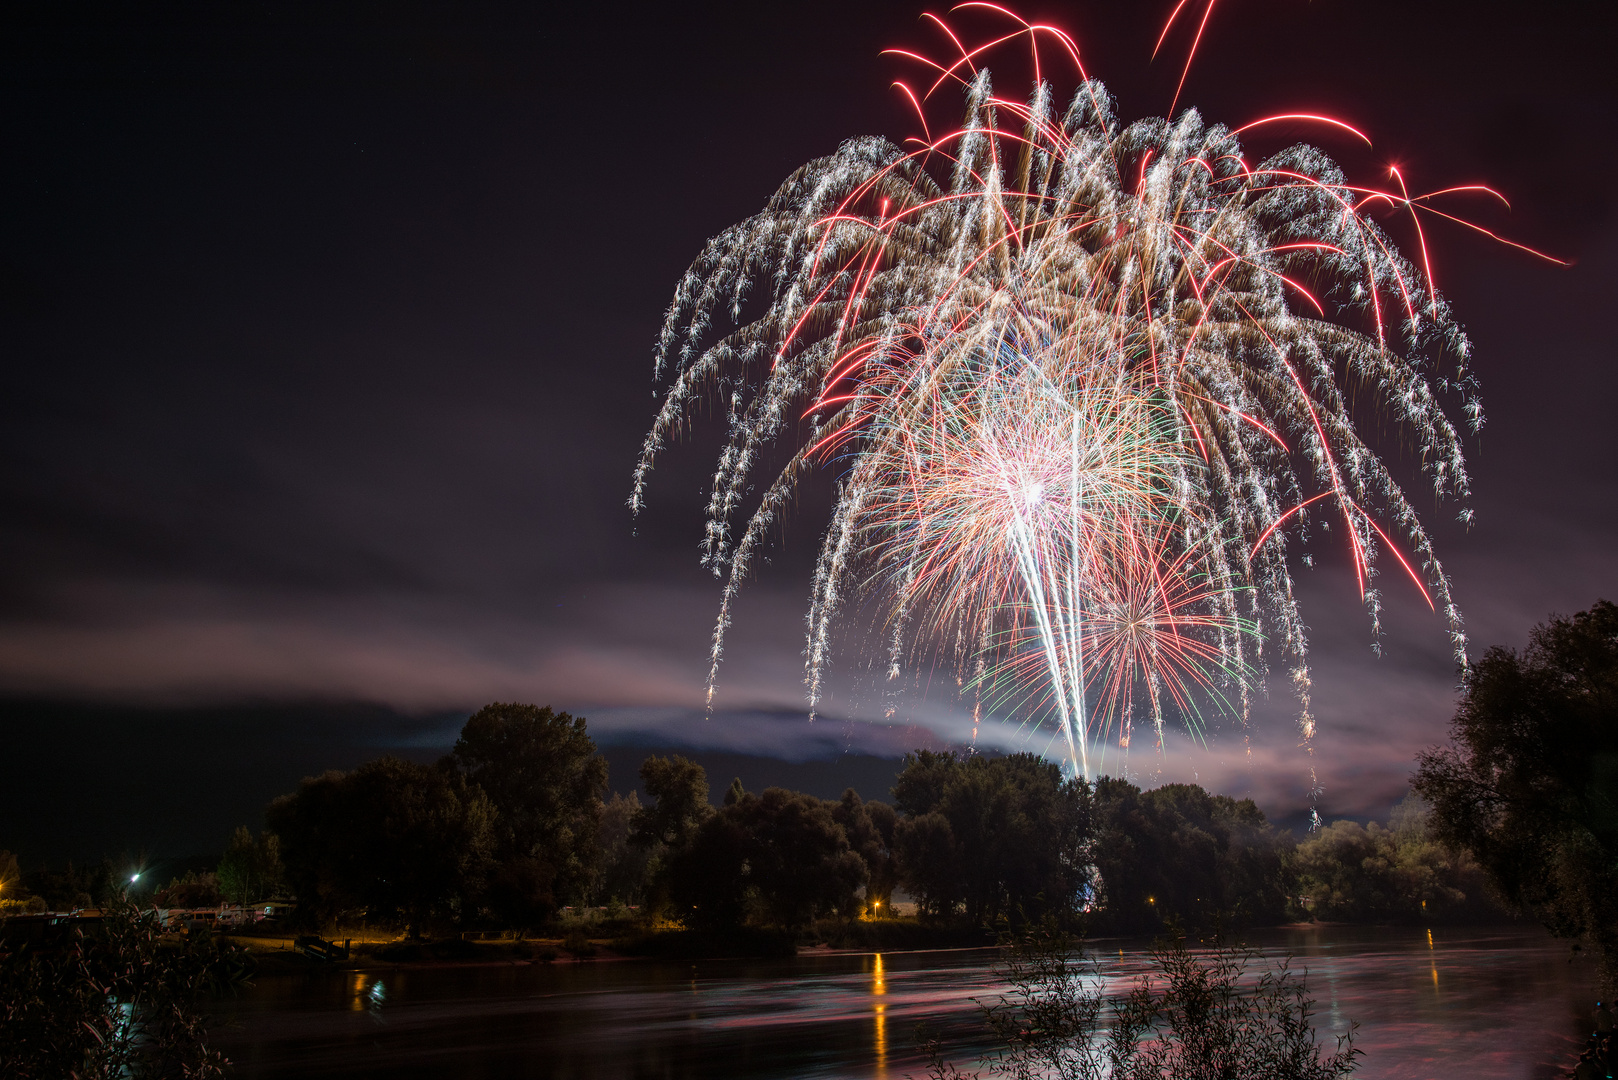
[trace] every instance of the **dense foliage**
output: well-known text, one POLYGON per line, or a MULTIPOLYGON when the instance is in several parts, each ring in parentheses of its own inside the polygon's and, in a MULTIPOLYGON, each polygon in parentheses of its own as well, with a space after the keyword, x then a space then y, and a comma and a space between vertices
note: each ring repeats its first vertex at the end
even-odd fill
POLYGON ((869 874, 861 856, 851 849, 846 832, 833 816, 831 804, 805 794, 770 787, 760 795, 741 792, 720 809, 707 815, 686 844, 671 857, 668 868, 672 909, 689 923, 707 929, 726 929, 749 921, 791 929, 805 926, 822 915, 854 915, 869 874))
POLYGON ((1197 785, 1169 784, 1146 792, 1126 781, 1104 778, 1097 781, 1094 798, 1097 818, 1095 862, 1099 875, 1099 900, 1108 925, 1115 932, 1149 932, 1172 920, 1188 927, 1209 927, 1226 921, 1249 926, 1285 922, 1294 887, 1290 866, 1291 838, 1270 825, 1253 801, 1211 795, 1197 785))
MULTIPOLYGON (((215 871, 179 876, 152 895, 161 907, 295 898, 295 918, 312 928, 358 917, 419 932, 454 927, 531 927, 545 923, 564 905, 637 906, 644 921, 673 920, 701 930, 798 931, 820 919, 888 915, 895 895, 915 902, 926 933, 981 935, 1044 921, 1113 934, 1234 929, 1313 916, 1338 921, 1443 923, 1498 918, 1478 862, 1450 845, 1420 800, 1406 800, 1388 826, 1340 821, 1298 842, 1268 822, 1256 805, 1178 783, 1147 791, 1120 779, 1064 779, 1058 766, 1027 753, 1000 757, 920 750, 906 757, 889 805, 848 790, 837 801, 775 788, 751 794, 735 779, 714 806, 704 768, 681 755, 648 757, 640 766, 641 796, 607 794, 607 772, 582 719, 529 705, 494 704, 473 714, 451 754, 432 767, 384 757, 353 770, 311 778, 269 807, 264 833, 237 829, 215 871)), ((20 875, 13 859, 0 861, 9 906, 69 910, 116 890, 110 866, 20 875)))
POLYGON ((862 859, 866 869, 864 896, 873 914, 891 909, 891 898, 898 881, 897 857, 894 848, 898 818, 894 807, 881 801, 865 801, 851 788, 845 791, 841 799, 830 807, 832 818, 844 831, 851 849, 862 859))
POLYGON ((224 1075, 225 1058, 208 1045, 204 998, 245 978, 250 964, 240 948, 203 934, 177 942, 160 940, 156 919, 121 898, 108 904, 101 918, 79 920, 89 931, 75 926, 54 937, 23 942, 0 933, 0 1058, 5 1076, 33 1080, 190 1077, 200 1079, 224 1075))
POLYGON ((67 911, 90 906, 98 900, 110 896, 114 888, 114 874, 111 864, 107 862, 77 867, 71 861, 62 869, 38 868, 22 873, 20 877, 20 889, 41 901, 43 910, 67 911))
POLYGON ((1470 850, 1502 896, 1513 906, 1535 913, 1556 936, 1587 939, 1600 953, 1608 982, 1618 981, 1618 605, 1602 600, 1571 618, 1556 617, 1536 628, 1522 653, 1496 647, 1467 670, 1448 745, 1423 754, 1412 786, 1432 804, 1435 833, 1443 842, 1470 850))
POLYGON ((317 923, 351 911, 363 911, 373 918, 400 920, 414 934, 430 921, 466 913, 470 899, 480 894, 494 858, 496 813, 485 793, 453 772, 383 757, 346 774, 335 771, 303 782, 297 792, 274 801, 267 814, 268 826, 281 840, 287 882, 297 896, 303 916, 317 923))
POLYGON ((430 923, 494 921, 506 925, 532 925, 549 917, 563 904, 579 902, 595 893, 601 868, 600 845, 606 770, 582 719, 530 705, 495 703, 469 718, 451 754, 432 767, 385 757, 347 773, 332 772, 303 782, 298 791, 273 802, 266 820, 275 845, 240 831, 227 858, 243 894, 280 871, 299 902, 299 918, 316 925, 347 913, 362 912, 371 919, 402 922, 414 934, 430 923))
POLYGON ((590 899, 598 903, 613 901, 638 905, 644 901, 652 854, 647 847, 634 843, 633 831, 635 816, 643 806, 634 792, 628 794, 615 794, 604 802, 598 829, 599 872, 590 899))
POLYGON ((265 832, 256 837, 247 828, 239 826, 235 831, 217 868, 216 877, 219 891, 228 902, 245 905, 273 897, 282 886, 283 868, 280 852, 280 839, 274 832, 265 832))
MULTIPOLYGON (((991 1075, 1016 1078, 1059 1077, 1069 1080, 1238 1080, 1335 1080, 1351 1073, 1361 1052, 1352 1047, 1353 1026, 1339 1037, 1335 1051, 1326 1054, 1317 1042, 1305 982, 1284 964, 1273 968, 1251 953, 1226 947, 1192 951, 1178 934, 1158 943, 1152 953, 1152 977, 1142 977, 1125 997, 1109 999, 1097 965, 1085 961, 1074 940, 1043 926, 1030 931, 1009 948, 997 972, 1009 990, 993 1002, 980 1004, 995 1044, 982 1062, 991 1075)), ((974 1080, 979 1074, 965 1073, 942 1057, 935 1042, 929 1074, 935 1080, 974 1080)))
POLYGON ((585 720, 531 705, 494 703, 478 711, 467 722, 444 767, 458 769, 470 788, 483 791, 494 812, 494 867, 483 901, 497 917, 519 924, 545 918, 559 905, 583 896, 593 885, 599 861, 598 834, 608 770, 588 735, 585 720))
POLYGON ((994 759, 924 751, 909 755, 894 788, 895 808, 905 816, 894 828, 899 877, 924 912, 937 917, 961 909, 970 922, 986 926, 1004 918, 1047 913, 1071 915, 1086 896, 1092 871, 1092 804, 1090 788, 1083 780, 1064 780, 1057 765, 1029 753, 994 759))
POLYGON ((192 908, 213 907, 220 904, 223 896, 216 873, 189 871, 171 879, 169 883, 155 890, 152 896, 153 905, 160 908, 192 908))
POLYGON ((1316 918, 1334 921, 1420 924, 1495 921, 1505 914, 1491 895, 1485 874, 1470 854, 1438 842, 1432 830, 1429 807, 1415 796, 1395 807, 1388 826, 1339 821, 1310 835, 1298 845, 1295 862, 1301 906, 1316 918))

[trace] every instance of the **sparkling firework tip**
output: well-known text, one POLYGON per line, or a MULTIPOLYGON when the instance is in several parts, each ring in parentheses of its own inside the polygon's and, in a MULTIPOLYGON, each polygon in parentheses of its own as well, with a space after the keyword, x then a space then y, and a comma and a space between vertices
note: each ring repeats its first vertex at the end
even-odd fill
POLYGON ((1233 129, 1206 123, 1195 110, 1124 124, 1067 33, 983 3, 962 5, 1007 20, 1007 31, 971 48, 943 17, 926 16, 949 41, 943 61, 895 49, 926 81, 894 84, 917 113, 923 133, 900 147, 878 137, 859 138, 793 172, 760 213, 714 237, 680 281, 657 347, 657 375, 670 383, 636 469, 631 507, 640 513, 653 463, 702 398, 722 400, 730 429, 712 481, 702 561, 725 582, 710 655, 709 704, 738 592, 799 485, 819 467, 838 470, 834 512, 821 546, 807 619, 806 681, 811 712, 823 696, 837 619, 859 598, 881 602, 890 682, 925 655, 952 668, 975 710, 1046 728, 1074 774, 1092 776, 1110 742, 1127 752, 1136 722, 1146 722, 1161 755, 1166 715, 1177 714, 1195 736, 1207 703, 1247 719, 1270 642, 1290 666, 1304 746, 1314 738, 1305 635, 1287 562, 1288 540, 1340 528, 1376 638, 1382 597, 1375 581, 1385 555, 1447 622, 1456 658, 1465 664, 1465 640, 1448 581, 1407 495, 1352 423, 1350 401, 1372 405, 1418 447, 1426 482, 1467 520, 1468 472, 1447 400, 1473 432, 1483 423, 1465 337, 1434 285, 1424 217, 1481 229, 1439 208, 1440 199, 1497 193, 1472 185, 1412 197, 1395 168, 1395 191, 1352 183, 1330 157, 1301 143, 1252 164, 1237 137, 1281 119, 1366 137, 1333 118, 1287 113, 1233 129), (1028 46, 1036 75, 1026 101, 996 97, 983 56, 1008 43, 1028 46), (1041 47, 1073 64, 1080 82, 1064 112, 1043 72, 1041 47), (964 92, 964 122, 940 132, 927 124, 928 104, 964 92), (1412 263, 1372 213, 1407 224, 1421 255, 1412 263), (791 458, 751 495, 769 453, 790 440, 791 458))

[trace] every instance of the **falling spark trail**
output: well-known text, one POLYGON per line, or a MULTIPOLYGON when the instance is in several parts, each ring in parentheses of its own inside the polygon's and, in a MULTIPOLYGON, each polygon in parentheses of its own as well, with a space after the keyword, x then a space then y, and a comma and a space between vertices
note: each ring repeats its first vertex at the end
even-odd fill
MULTIPOLYGON (((1074 39, 988 3, 963 5, 1016 24, 977 47, 935 15, 954 58, 892 50, 927 73, 925 93, 896 82, 923 129, 903 145, 861 137, 793 172, 759 213, 712 238, 679 283, 657 343, 656 372, 670 381, 635 472, 631 508, 641 512, 654 463, 706 394, 726 401, 730 429, 712 478, 702 562, 725 581, 711 649, 710 703, 736 596, 798 488, 816 470, 834 470, 837 493, 813 580, 806 627, 806 682, 811 710, 821 701, 837 622, 857 598, 881 599, 892 680, 906 657, 930 656, 953 667, 977 717, 985 708, 1026 725, 1054 724, 1073 772, 1091 776, 1109 740, 1126 752, 1137 719, 1149 717, 1159 754, 1169 708, 1200 738, 1205 705, 1246 718, 1266 669, 1265 647, 1289 658, 1304 745, 1313 739, 1306 640, 1287 560, 1288 545, 1338 521, 1375 634, 1379 632, 1378 558, 1387 551, 1448 625, 1455 657, 1465 664, 1465 640, 1447 577, 1404 490, 1352 421, 1350 401, 1379 405, 1399 435, 1420 447, 1420 468, 1435 497, 1466 505, 1469 484, 1455 412, 1475 431, 1482 423, 1466 338, 1435 286, 1423 218, 1489 232, 1433 204, 1490 190, 1469 184, 1411 197, 1399 170, 1392 189, 1356 184, 1322 151, 1302 143, 1250 162, 1239 136, 1282 120, 1370 140, 1335 117, 1283 112, 1234 129, 1206 122, 1195 110, 1122 124, 1108 90, 1084 71, 1074 39), (1036 81, 1025 102, 995 96, 984 60, 997 46, 1030 46, 1036 81), (1063 113, 1040 60, 1042 42, 1072 61, 1080 79, 1063 113), (1413 228, 1420 261, 1407 260, 1374 212, 1413 228), (954 125, 927 118, 953 85, 964 95, 964 117, 954 125), (782 443, 795 447, 784 468, 759 476, 782 443)), ((1214 3, 1205 4, 1180 88, 1214 3)))

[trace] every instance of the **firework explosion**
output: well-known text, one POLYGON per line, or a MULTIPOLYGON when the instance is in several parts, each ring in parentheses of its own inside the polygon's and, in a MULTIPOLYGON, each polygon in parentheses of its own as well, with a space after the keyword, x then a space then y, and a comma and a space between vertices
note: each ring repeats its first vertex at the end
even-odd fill
POLYGON ((924 133, 901 147, 879 138, 858 138, 790 175, 762 212, 713 238, 680 282, 657 348, 657 373, 671 381, 637 467, 631 506, 639 512, 654 460, 700 399, 723 401, 730 430, 713 478, 702 559, 725 583, 711 651, 710 702, 735 597, 795 490, 818 467, 838 468, 835 508, 820 551, 807 622, 806 679, 811 710, 821 695, 836 618, 858 597, 882 599, 891 680, 920 652, 948 661, 982 709, 1053 726, 1074 773, 1091 774, 1091 742, 1128 744, 1136 719, 1149 719, 1160 751, 1166 709, 1198 731, 1198 699, 1246 716, 1252 691, 1265 672, 1264 643, 1289 660, 1305 742, 1313 736, 1304 632, 1287 563, 1287 543, 1310 528, 1341 531, 1376 635, 1379 565, 1390 558, 1446 621, 1461 662, 1465 641, 1447 580, 1407 495, 1352 423, 1350 399, 1415 445, 1434 496, 1465 504, 1468 484, 1460 437, 1443 400, 1474 430, 1482 423, 1463 334, 1433 286, 1421 224, 1438 197, 1491 192, 1472 186, 1410 197, 1396 171, 1396 192, 1351 183, 1329 157, 1305 144, 1250 164, 1234 131, 1192 111, 1122 125, 1106 87, 1086 75, 1072 39, 987 4, 971 4, 1015 21, 1008 33, 974 50, 936 16, 954 51, 944 62, 901 53, 926 69, 931 86, 897 85, 914 105, 924 133), (1036 82, 1026 102, 995 97, 983 53, 1008 41, 1032 46, 1036 82), (1064 112, 1040 71, 1041 44, 1072 60, 1081 80, 1064 112), (924 102, 962 89, 965 121, 941 134, 928 130, 924 102), (1371 212, 1407 221, 1421 250, 1420 266, 1404 256, 1371 212), (784 468, 758 476, 783 442, 792 453, 784 468))

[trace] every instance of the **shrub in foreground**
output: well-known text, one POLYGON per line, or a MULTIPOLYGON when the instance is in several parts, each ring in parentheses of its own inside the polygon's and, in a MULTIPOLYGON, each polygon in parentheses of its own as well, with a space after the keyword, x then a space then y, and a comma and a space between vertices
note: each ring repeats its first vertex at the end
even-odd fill
MULTIPOLYGON (((1047 929, 1035 930, 1009 948, 998 972, 1010 989, 995 1002, 981 1005, 996 1046, 982 1061, 990 1077, 1057 1077, 1072 1080, 1333 1080, 1352 1074, 1361 1052, 1352 1047, 1353 1028, 1338 1037, 1335 1051, 1326 1054, 1317 1041, 1304 981, 1283 963, 1273 968, 1250 952, 1225 946, 1193 953, 1179 934, 1158 945, 1152 953, 1153 976, 1141 979, 1125 998, 1108 1000, 1094 965, 1086 963, 1073 938, 1047 929), (1263 965, 1254 978, 1255 961, 1263 965)), ((977 1078, 945 1060, 934 1041, 928 1075, 936 1080, 977 1078)))
POLYGON ((6 1077, 34 1080, 164 1077, 208 1078, 223 1076, 227 1060, 208 1044, 204 999, 245 979, 251 962, 239 947, 207 936, 172 944, 161 940, 155 918, 120 898, 107 907, 100 921, 82 920, 91 930, 71 929, 54 938, 35 941, 0 940, 0 1057, 6 1077))

